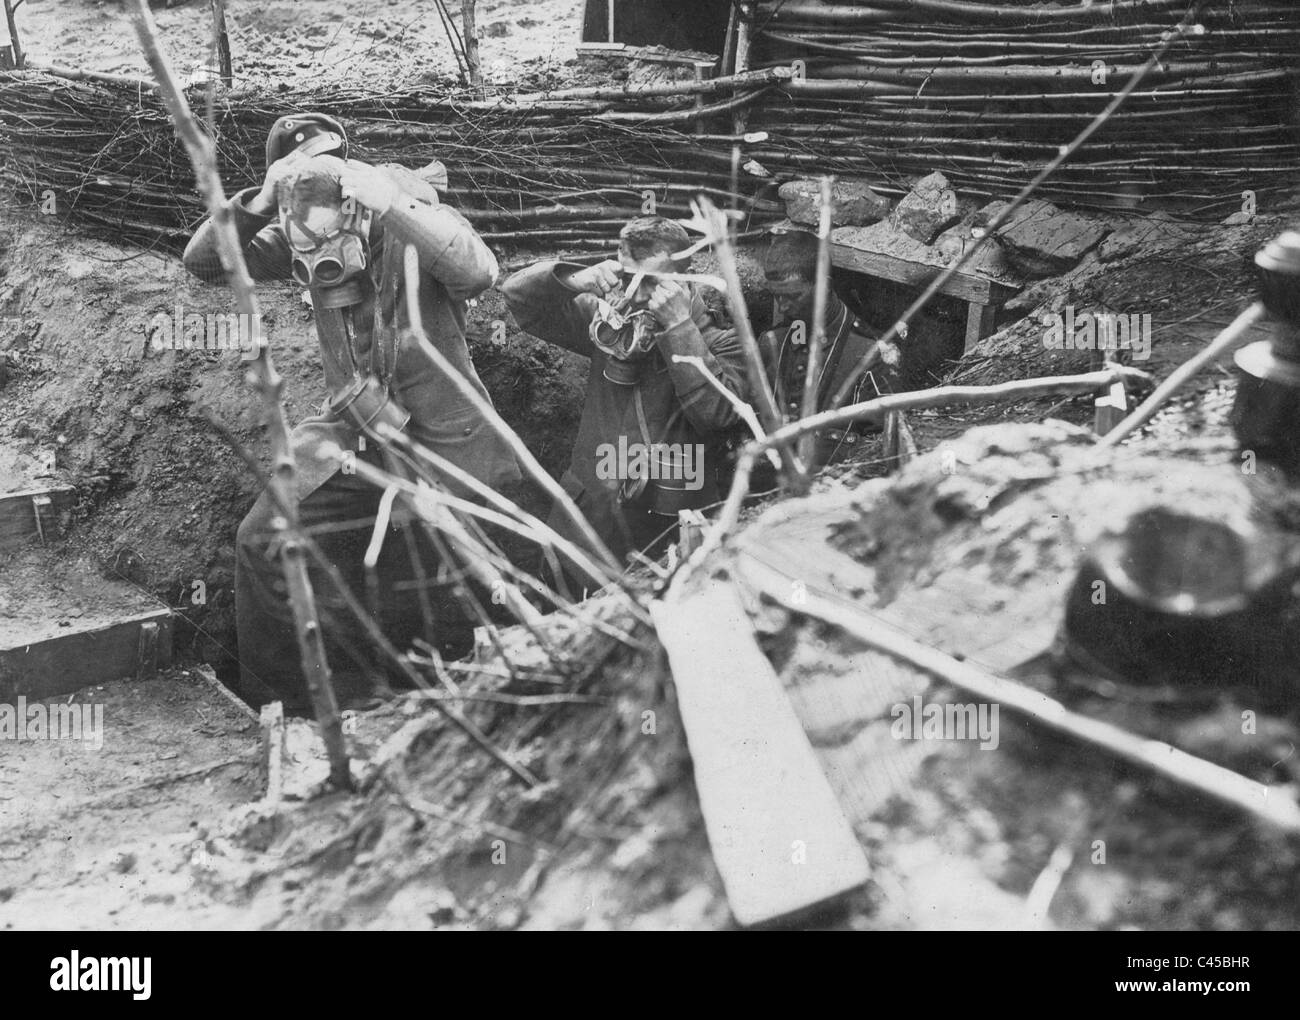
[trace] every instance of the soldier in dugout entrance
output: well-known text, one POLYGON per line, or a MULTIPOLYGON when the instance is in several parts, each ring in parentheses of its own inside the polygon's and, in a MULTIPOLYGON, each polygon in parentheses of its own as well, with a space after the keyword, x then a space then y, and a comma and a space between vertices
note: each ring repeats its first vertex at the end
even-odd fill
MULTIPOLYGON (((789 421, 800 418, 813 324, 818 238, 808 232, 792 231, 774 236, 763 260, 766 289, 773 297, 775 327, 760 336, 759 344, 777 404, 789 421)), ((832 398, 875 344, 879 335, 859 317, 829 288, 824 321, 824 337, 814 413, 830 409, 832 398)), ((852 454, 864 433, 880 430, 877 423, 867 421, 818 431, 810 471, 844 460, 852 454)), ((872 367, 858 377, 844 406, 902 389, 897 371, 877 357, 872 367)))
MULTIPOLYGON (((621 230, 617 256, 591 266, 550 260, 519 271, 499 286, 522 331, 591 359, 583 410, 569 466, 560 482, 619 561, 636 551, 655 556, 676 533, 679 510, 703 508, 721 499, 718 474, 723 467, 724 442, 740 417, 719 386, 745 400, 743 351, 733 329, 721 326, 712 316, 694 283, 678 278, 689 271, 689 257, 680 256, 692 244, 684 227, 660 216, 631 219, 621 230), (690 463, 655 462, 655 477, 614 476, 604 469, 612 452, 634 448, 695 452, 690 463), (708 380, 696 365, 674 361, 673 355, 697 357, 714 381, 708 380), (674 469, 690 467, 690 477, 674 469)), ((561 508, 555 507, 548 524, 580 544, 582 539, 561 508)))

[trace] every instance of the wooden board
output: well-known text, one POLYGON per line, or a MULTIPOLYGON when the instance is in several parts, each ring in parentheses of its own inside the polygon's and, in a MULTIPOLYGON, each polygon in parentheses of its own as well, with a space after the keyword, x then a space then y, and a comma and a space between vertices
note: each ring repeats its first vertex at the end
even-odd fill
POLYGON ((695 781, 712 851, 734 916, 744 926, 770 923, 827 902, 860 886, 869 875, 867 859, 835 796, 779 680, 754 639, 751 623, 733 586, 717 581, 674 604, 655 603, 651 607, 659 637, 667 650, 694 769, 695 781))
POLYGON ((4 552, 36 539, 43 534, 47 541, 56 537, 59 532, 58 522, 62 513, 70 507, 74 494, 72 487, 57 487, 32 489, 0 495, 0 552, 4 552))
MULTIPOLYGON (((926 287, 947 269, 944 265, 919 261, 875 250, 859 240, 863 228, 844 227, 831 232, 831 257, 833 265, 917 288, 926 287)), ((947 282, 939 292, 978 305, 1001 305, 1017 292, 1017 288, 975 273, 960 271, 947 282)))
POLYGON ((107 625, 69 629, 67 633, 37 641, 0 648, 0 699, 10 700, 20 695, 33 699, 67 694, 93 684, 146 674, 171 661, 172 618, 170 610, 162 609, 126 617, 107 625))

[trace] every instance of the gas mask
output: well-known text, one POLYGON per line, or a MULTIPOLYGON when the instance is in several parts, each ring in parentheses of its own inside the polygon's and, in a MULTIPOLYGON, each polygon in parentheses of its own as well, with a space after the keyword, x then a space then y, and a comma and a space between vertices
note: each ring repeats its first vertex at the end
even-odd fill
POLYGON ((657 337, 658 324, 648 309, 621 310, 603 299, 597 299, 596 314, 590 325, 590 336, 594 345, 608 356, 603 375, 606 379, 619 385, 634 385, 638 382, 645 357, 653 350, 657 337))
POLYGON ((310 229, 305 222, 287 210, 281 210, 281 224, 292 251, 292 276, 303 287, 332 288, 345 283, 364 271, 369 263, 369 237, 372 215, 370 210, 349 199, 342 204, 338 225, 323 234, 318 234, 310 229))

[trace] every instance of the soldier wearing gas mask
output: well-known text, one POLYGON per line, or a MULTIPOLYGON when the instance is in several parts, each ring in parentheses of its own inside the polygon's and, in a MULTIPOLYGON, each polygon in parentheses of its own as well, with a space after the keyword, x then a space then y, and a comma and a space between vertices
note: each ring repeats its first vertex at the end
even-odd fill
MULTIPOLYGON (((520 327, 532 335, 591 358, 586 397, 569 467, 560 482, 618 558, 641 549, 654 556, 674 535, 679 510, 705 507, 721 499, 718 476, 726 433, 739 421, 734 407, 694 365, 674 362, 673 355, 696 356, 724 388, 745 399, 743 353, 733 329, 719 327, 693 283, 675 278, 689 271, 689 258, 674 257, 691 246, 688 234, 678 223, 659 217, 640 217, 622 228, 617 257, 589 267, 557 261, 541 262, 510 277, 500 287, 520 327)), ((562 534, 582 542, 566 515, 556 507, 548 523, 562 534)))
MULTIPOLYGON (((509 448, 419 348, 410 332, 403 260, 408 244, 418 252, 420 284, 417 298, 425 335, 487 397, 469 358, 465 337, 466 300, 491 287, 499 271, 494 256, 462 216, 442 204, 431 182, 399 167, 375 167, 349 159, 343 127, 326 115, 311 113, 280 117, 267 137, 265 181, 232 197, 231 206, 253 280, 294 279, 311 297, 329 401, 320 414, 294 428, 300 519, 355 592, 365 591, 363 561, 381 493, 346 468, 348 456, 392 468, 375 430, 380 421, 401 430, 484 482, 498 488, 519 481, 519 469, 509 448)), ((236 607, 243 694, 253 702, 277 697, 291 707, 306 706, 305 689, 292 617, 270 522, 277 511, 269 493, 263 493, 240 526, 236 546, 236 607)), ((326 575, 312 574, 340 702, 363 704, 388 687, 379 659, 326 575)), ((399 648, 423 630, 416 579, 436 573, 433 552, 414 528, 404 536, 389 529, 379 560, 380 624, 399 648)), ((436 641, 446 656, 464 654, 473 630, 450 592, 437 588, 430 594, 437 619, 436 641)), ((211 225, 202 224, 184 254, 188 271, 211 283, 225 282, 211 225)))

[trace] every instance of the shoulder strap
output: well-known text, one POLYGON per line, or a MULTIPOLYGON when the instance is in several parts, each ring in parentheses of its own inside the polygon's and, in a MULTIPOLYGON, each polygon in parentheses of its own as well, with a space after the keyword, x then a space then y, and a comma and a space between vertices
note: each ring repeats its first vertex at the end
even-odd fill
POLYGON ((634 386, 634 403, 640 435, 648 454, 653 445, 649 433, 649 428, 645 412, 641 386, 634 386))

